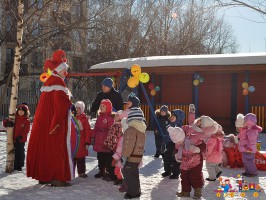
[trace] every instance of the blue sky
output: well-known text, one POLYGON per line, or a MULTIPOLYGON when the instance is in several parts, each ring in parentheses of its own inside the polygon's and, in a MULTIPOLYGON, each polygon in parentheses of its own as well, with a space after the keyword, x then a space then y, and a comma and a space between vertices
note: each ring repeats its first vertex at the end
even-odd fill
POLYGON ((234 31, 234 35, 236 36, 239 46, 238 52, 240 53, 259 52, 266 52, 266 15, 264 20, 261 15, 256 12, 251 10, 247 8, 237 7, 239 8, 232 8, 224 10, 224 13, 226 21, 231 25, 234 31))

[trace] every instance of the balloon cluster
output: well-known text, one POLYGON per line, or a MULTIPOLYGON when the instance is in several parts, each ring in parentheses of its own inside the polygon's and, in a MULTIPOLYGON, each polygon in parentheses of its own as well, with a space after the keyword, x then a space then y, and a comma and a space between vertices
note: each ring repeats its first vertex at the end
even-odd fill
POLYGON ((244 96, 248 95, 249 92, 254 92, 255 91, 255 87, 253 86, 249 86, 247 82, 243 82, 242 85, 243 90, 242 93, 244 96))
POLYGON ((139 82, 146 83, 150 80, 149 74, 145 73, 146 72, 141 73, 141 67, 139 65, 135 64, 133 65, 132 65, 130 69, 133 76, 128 79, 127 84, 130 88, 136 88, 134 87, 138 86, 139 82))
POLYGON ((42 82, 46 82, 51 75, 52 73, 52 72, 48 67, 48 71, 41 74, 40 77, 40 81, 42 82))
POLYGON ((200 84, 198 83, 203 83, 204 82, 204 78, 199 75, 201 74, 196 73, 194 76, 193 84, 194 86, 198 86, 200 84))
POLYGON ((161 91, 160 90, 160 87, 158 86, 154 86, 154 84, 152 83, 149 84, 149 88, 151 91, 150 92, 151 96, 155 96, 157 92, 161 91))

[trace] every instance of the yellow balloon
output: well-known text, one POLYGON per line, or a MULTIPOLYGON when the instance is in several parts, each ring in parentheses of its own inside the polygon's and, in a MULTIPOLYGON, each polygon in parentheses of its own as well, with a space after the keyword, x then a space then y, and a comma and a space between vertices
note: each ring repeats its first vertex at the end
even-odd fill
POLYGON ((198 86, 199 85, 199 81, 200 80, 196 79, 193 81, 194 86, 198 86))
POLYGON ((139 76, 141 73, 141 67, 139 65, 135 64, 133 66, 132 64, 131 71, 132 75, 135 76, 139 76))
POLYGON ((40 76, 40 81, 42 82, 46 82, 47 80, 51 75, 47 73, 42 73, 40 76))
POLYGON ((139 76, 139 81, 143 83, 147 83, 149 80, 150 79, 149 74, 145 73, 141 73, 139 76))
POLYGON ((134 77, 130 77, 128 80, 127 85, 131 88, 135 88, 137 85, 138 87, 139 81, 138 77, 132 76, 134 77))
POLYGON ((243 82, 242 85, 243 89, 248 89, 249 86, 247 82, 243 82))
POLYGON ((157 90, 153 89, 150 91, 151 96, 155 96, 156 95, 156 91, 157 90))

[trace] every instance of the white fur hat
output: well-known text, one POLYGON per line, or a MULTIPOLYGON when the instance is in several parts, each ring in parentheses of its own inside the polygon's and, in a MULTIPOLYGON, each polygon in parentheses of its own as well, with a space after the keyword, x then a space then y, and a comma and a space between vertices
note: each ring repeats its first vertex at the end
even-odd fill
POLYGON ((211 118, 209 116, 205 116, 203 115, 200 117, 201 121, 201 126, 202 128, 209 127, 213 126, 216 122, 211 118))
POLYGON ((223 130, 222 126, 219 124, 218 123, 218 127, 217 132, 222 132, 223 130))
POLYGON ((75 103, 75 107, 79 107, 81 109, 81 113, 84 113, 85 107, 85 105, 83 101, 78 101, 75 103))
POLYGON ((169 135, 171 139, 174 143, 183 142, 185 138, 185 132, 179 127, 170 127, 166 130, 169 132, 169 135))
POLYGON ((235 126, 238 127, 244 127, 244 115, 240 113, 237 115, 237 117, 235 122, 235 126))

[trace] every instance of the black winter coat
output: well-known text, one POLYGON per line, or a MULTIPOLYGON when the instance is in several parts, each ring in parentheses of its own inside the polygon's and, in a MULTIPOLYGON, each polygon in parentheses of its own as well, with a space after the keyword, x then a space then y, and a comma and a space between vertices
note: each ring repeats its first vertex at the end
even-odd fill
POLYGON ((99 108, 100 104, 103 99, 108 99, 112 102, 113 110, 114 108, 117 112, 119 110, 123 110, 123 99, 120 93, 112 88, 109 93, 103 93, 102 91, 98 93, 95 99, 92 104, 91 109, 90 107, 90 111, 91 115, 93 113, 95 114, 99 108))
POLYGON ((155 111, 155 114, 158 121, 163 132, 164 133, 160 133, 159 131, 159 127, 158 127, 156 122, 154 120, 154 130, 155 134, 158 134, 162 136, 163 135, 167 142, 168 141, 170 140, 169 132, 168 134, 167 128, 170 124, 170 122, 169 118, 171 115, 172 114, 168 111, 166 115, 164 116, 163 117, 160 113, 160 109, 159 109, 155 111))

